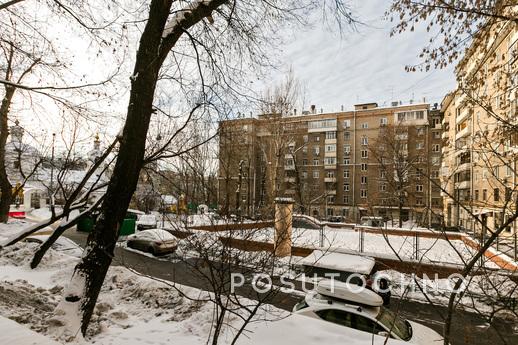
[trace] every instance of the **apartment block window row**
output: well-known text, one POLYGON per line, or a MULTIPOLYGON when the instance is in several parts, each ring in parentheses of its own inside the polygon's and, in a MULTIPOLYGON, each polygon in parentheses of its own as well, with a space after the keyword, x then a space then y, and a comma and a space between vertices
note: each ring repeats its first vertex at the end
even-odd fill
POLYGON ((318 170, 314 170, 313 173, 313 177, 314 179, 318 179, 319 177, 319 172, 318 170))
POLYGON ((368 129, 368 123, 366 122, 364 123, 362 123, 361 126, 362 129, 368 129))
POLYGON ((367 171, 368 167, 367 163, 361 163, 361 171, 367 171))
POLYGON ((365 189, 361 189, 360 192, 360 197, 363 198, 367 198, 367 190, 365 189))
POLYGON ((361 184, 367 184, 367 176, 361 176, 361 184))
POLYGON ((368 145, 368 137, 364 136, 361 138, 361 144, 364 145, 368 145))
POLYGON ((351 145, 344 145, 344 154, 349 155, 351 152, 351 145))
POLYGON ((361 153, 361 158, 368 158, 368 150, 362 150, 361 153))
POLYGON ((422 110, 418 111, 413 111, 399 112, 397 113, 397 117, 398 121, 404 121, 419 120, 424 119, 425 112, 422 110))
POLYGON ((325 160, 325 165, 336 165, 336 158, 334 157, 326 157, 325 160))
POLYGON ((327 152, 336 152, 336 145, 334 144, 329 144, 325 146, 326 153, 327 152))
POLYGON ((311 121, 308 123, 308 129, 316 129, 327 128, 336 127, 337 125, 337 120, 335 119, 329 119, 325 120, 311 121))
POLYGON ((350 176, 350 171, 348 170, 344 170, 343 175, 344 178, 348 179, 350 176))
POLYGON ((336 132, 334 131, 330 131, 326 132, 326 138, 327 140, 331 140, 336 139, 336 132))
POLYGON ((351 138, 351 133, 347 131, 345 132, 344 133, 344 139, 345 141, 349 141, 351 138))

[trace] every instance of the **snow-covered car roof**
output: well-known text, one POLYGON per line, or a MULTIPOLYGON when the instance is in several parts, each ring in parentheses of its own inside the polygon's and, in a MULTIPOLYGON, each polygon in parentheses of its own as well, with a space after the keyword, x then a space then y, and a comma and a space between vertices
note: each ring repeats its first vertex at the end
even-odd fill
POLYGON ((167 231, 162 229, 147 229, 149 230, 145 230, 137 232, 136 233, 129 236, 128 239, 149 239, 161 241, 166 241, 177 240, 177 238, 173 235, 167 231))
POLYGON ((300 265, 322 268, 344 272, 358 273, 367 275, 371 273, 376 261, 372 257, 335 252, 318 250, 315 250, 314 252, 296 263, 300 265))
MULTIPOLYGON (((52 246, 52 249, 72 256, 80 258, 83 252, 83 249, 73 241, 63 236, 61 236, 56 240, 52 246)), ((46 241, 51 235, 31 235, 26 238, 26 241, 31 242, 35 242, 42 243, 46 241)))
MULTIPOLYGON (((385 337, 374 337, 368 333, 329 322, 296 314, 293 314, 288 317, 278 321, 258 323, 254 332, 251 332, 249 337, 243 337, 239 340, 241 344, 266 345, 276 344, 280 342, 284 345, 298 345, 302 344, 309 345, 341 345, 345 344, 350 345, 380 345, 385 344, 385 337), (318 332, 314 331, 318 328, 318 332)), ((403 344, 408 345, 407 342, 394 339, 388 339, 387 344, 392 345, 403 344)))

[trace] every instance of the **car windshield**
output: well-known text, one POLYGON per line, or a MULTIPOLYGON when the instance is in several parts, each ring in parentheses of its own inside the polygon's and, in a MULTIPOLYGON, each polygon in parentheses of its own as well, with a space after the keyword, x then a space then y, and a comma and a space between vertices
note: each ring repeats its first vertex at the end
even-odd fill
POLYGON ((403 319, 398 316, 388 309, 381 307, 379 313, 376 318, 383 325, 394 334, 403 340, 407 341, 411 339, 412 335, 412 329, 409 323, 403 319))

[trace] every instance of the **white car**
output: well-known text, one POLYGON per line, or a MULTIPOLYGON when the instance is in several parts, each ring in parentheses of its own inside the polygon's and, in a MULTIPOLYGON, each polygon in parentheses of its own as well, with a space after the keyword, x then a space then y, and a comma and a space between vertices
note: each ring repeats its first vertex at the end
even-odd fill
POLYGON ((359 286, 335 281, 324 280, 319 283, 316 290, 308 295, 293 308, 295 313, 328 321, 337 324, 373 334, 374 337, 378 337, 401 340, 414 344, 424 345, 433 344, 442 344, 443 339, 440 334, 425 326, 402 318, 383 306, 383 300, 379 295, 372 291, 359 286))
POLYGON ((144 214, 146 215, 141 215, 136 222, 137 229, 140 230, 156 228, 157 226, 157 220, 155 215, 151 214, 144 214))
MULTIPOLYGON (((83 251, 83 249, 73 241, 63 236, 61 236, 52 244, 51 248, 59 252, 61 252, 74 257, 81 258, 83 251)), ((28 242, 41 244, 47 240, 51 235, 42 235, 34 234, 36 235, 31 235, 25 238, 24 241, 28 242)))

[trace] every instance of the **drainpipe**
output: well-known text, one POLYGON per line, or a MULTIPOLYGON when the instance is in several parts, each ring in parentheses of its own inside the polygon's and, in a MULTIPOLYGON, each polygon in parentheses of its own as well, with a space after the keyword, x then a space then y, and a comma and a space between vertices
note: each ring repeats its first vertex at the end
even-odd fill
POLYGON ((355 188, 356 166, 356 108, 353 113, 353 145, 352 154, 353 154, 352 158, 353 162, 352 167, 353 165, 352 174, 352 207, 354 214, 355 220, 357 223, 358 219, 358 212, 356 205, 355 192, 355 188))

